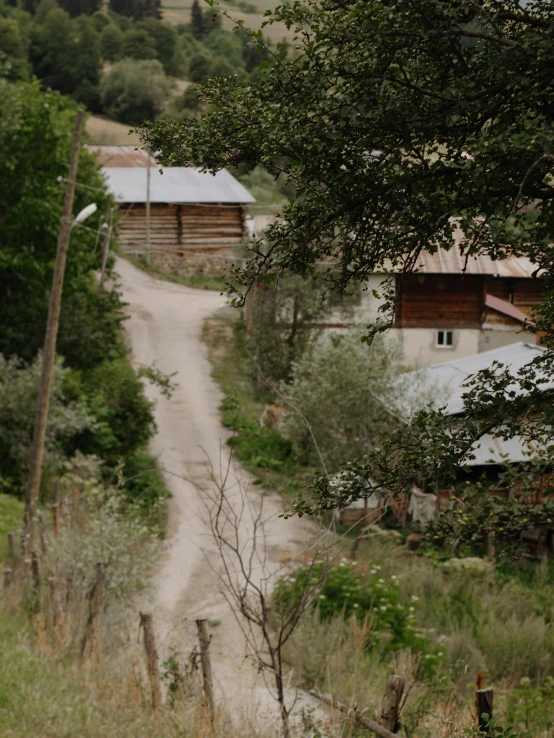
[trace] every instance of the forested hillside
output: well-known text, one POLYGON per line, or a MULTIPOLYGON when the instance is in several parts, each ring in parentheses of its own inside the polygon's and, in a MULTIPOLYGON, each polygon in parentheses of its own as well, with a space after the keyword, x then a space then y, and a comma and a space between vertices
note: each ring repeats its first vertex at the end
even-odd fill
POLYGON ((92 0, 45 0, 20 4, 0 2, 0 76, 11 81, 28 81, 36 75, 42 86, 70 96, 93 112, 106 114, 114 119, 130 125, 140 124, 147 119, 154 120, 162 111, 176 118, 199 111, 200 103, 185 82, 200 83, 210 77, 235 75, 242 80, 254 72, 261 61, 270 57, 266 50, 256 45, 242 32, 232 32, 223 28, 221 16, 201 7, 198 0, 193 4, 189 23, 176 25, 163 21, 159 0, 111 0, 107 8, 92 0))

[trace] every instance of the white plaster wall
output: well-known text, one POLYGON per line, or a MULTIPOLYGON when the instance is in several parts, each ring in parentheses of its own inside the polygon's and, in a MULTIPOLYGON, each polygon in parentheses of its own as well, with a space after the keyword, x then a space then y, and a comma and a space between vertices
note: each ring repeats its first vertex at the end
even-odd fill
POLYGON ((536 334, 530 333, 526 331, 510 330, 512 329, 505 330, 506 326, 495 326, 490 329, 485 328, 481 331, 479 347, 479 352, 491 350, 517 342, 523 341, 535 345, 536 343, 536 334))
POLYGON ((459 329, 453 328, 453 346, 442 348, 436 346, 437 329, 429 328, 392 328, 388 334, 393 339, 400 340, 404 355, 404 361, 407 366, 421 368, 440 363, 469 356, 479 352, 479 339, 481 331, 477 329, 459 329))

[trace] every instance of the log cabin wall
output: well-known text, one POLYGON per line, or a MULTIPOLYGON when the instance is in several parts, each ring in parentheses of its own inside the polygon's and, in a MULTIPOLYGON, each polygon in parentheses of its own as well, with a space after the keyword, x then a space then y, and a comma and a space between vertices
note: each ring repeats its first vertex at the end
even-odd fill
MULTIPOLYGON (((150 206, 150 244, 151 252, 171 252, 181 256, 191 252, 210 252, 225 251, 240 245, 245 237, 245 208, 238 205, 162 204, 155 203, 150 206)), ((120 204, 117 231, 117 240, 123 251, 135 255, 146 254, 146 211, 145 204, 120 204)))
POLYGON ((395 317, 395 327, 449 327, 453 326, 466 327, 479 327, 483 300, 483 277, 468 275, 425 275, 421 282, 416 274, 403 278, 400 286, 399 300, 395 317))
POLYGON ((418 327, 455 327, 478 328, 485 317, 487 323, 515 324, 517 321, 490 310, 483 312, 485 295, 490 294, 513 304, 527 315, 531 315, 532 307, 539 304, 544 287, 541 279, 521 278, 509 278, 475 275, 424 275, 422 281, 415 275, 408 276, 399 283, 399 299, 395 316, 395 327, 401 328, 418 327))
POLYGON ((486 293, 512 303, 529 317, 531 314, 532 308, 541 302, 541 295, 544 288, 543 280, 539 278, 524 279, 512 278, 503 278, 485 277, 485 284, 486 293))

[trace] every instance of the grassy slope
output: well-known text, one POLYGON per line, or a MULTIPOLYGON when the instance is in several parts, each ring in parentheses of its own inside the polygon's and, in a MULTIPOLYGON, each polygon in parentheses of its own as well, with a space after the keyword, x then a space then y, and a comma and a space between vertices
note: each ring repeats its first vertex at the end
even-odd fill
POLYGON ((314 469, 299 465, 292 454, 286 454, 287 442, 277 431, 260 427, 259 420, 264 410, 266 400, 255 383, 242 322, 238 311, 228 311, 217 314, 204 323, 203 337, 208 349, 208 355, 213 367, 212 375, 220 385, 226 397, 221 409, 225 426, 237 429, 234 446, 236 456, 264 488, 279 491, 290 503, 301 491, 303 483, 314 478, 314 469))
POLYGON ((8 555, 7 537, 7 533, 21 529, 24 507, 23 502, 11 495, 4 494, 0 494, 0 561, 4 560, 8 555))
POLYGON ((117 122, 104 117, 92 115, 87 118, 86 125, 86 132, 90 143, 97 145, 138 145, 140 140, 137 134, 130 134, 131 128, 126 125, 117 122))
POLYGON ((76 673, 69 667, 42 652, 31 648, 29 635, 24 621, 0 609, 0 735, 6 738, 68 738, 139 738, 156 735, 157 731, 150 721, 121 704, 114 704, 93 694, 87 683, 87 676, 76 673))

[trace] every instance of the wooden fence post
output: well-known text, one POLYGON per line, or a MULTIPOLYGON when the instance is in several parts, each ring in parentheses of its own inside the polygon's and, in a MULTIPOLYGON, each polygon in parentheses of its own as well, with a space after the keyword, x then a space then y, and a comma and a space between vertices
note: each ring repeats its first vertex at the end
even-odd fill
POLYGON ((397 675, 393 675, 389 677, 385 694, 382 703, 381 715, 379 720, 379 724, 393 733, 397 733, 399 729, 399 713, 402 696, 405 688, 405 678, 397 675))
POLYGON ((48 586, 50 606, 53 627, 56 629, 63 626, 64 617, 60 594, 59 579, 53 576, 48 578, 48 586))
POLYGON ((39 528, 40 539, 41 551, 43 555, 47 553, 46 532, 46 528, 45 524, 44 515, 41 510, 38 514, 39 528))
POLYGON ((58 538, 60 534, 61 525, 60 524, 60 505, 59 501, 52 502, 52 512, 53 532, 55 537, 58 538))
POLYGON ((203 677, 203 687, 207 705, 212 723, 214 718, 215 707, 213 689, 213 676, 209 648, 211 640, 208 629, 208 623, 206 619, 197 619, 196 623, 198 631, 201 655, 201 661, 203 677))
POLYGON ((12 568, 6 566, 3 570, 3 587, 4 591, 8 589, 11 585, 13 576, 13 572, 12 568))
POLYGON ((9 554, 10 558, 13 559, 15 558, 15 533, 10 531, 7 535, 7 539, 9 554))
POLYGON ((140 625, 143 629, 144 645, 146 654, 147 666, 147 670, 149 679, 152 711, 156 712, 161 703, 161 695, 159 671, 158 660, 158 656, 155 645, 155 638, 153 626, 153 618, 151 613, 144 613, 140 612, 140 625))
POLYGON ((479 731, 488 736, 493 734, 488 725, 489 720, 493 718, 493 688, 487 688, 485 689, 478 689, 477 694, 478 720, 479 731), (488 716, 485 720, 484 715, 488 716))
POLYGON ((88 596, 89 600, 89 616, 83 637, 80 656, 82 660, 92 652, 97 620, 102 608, 104 595, 105 565, 102 563, 97 563, 97 569, 96 580, 88 596))

